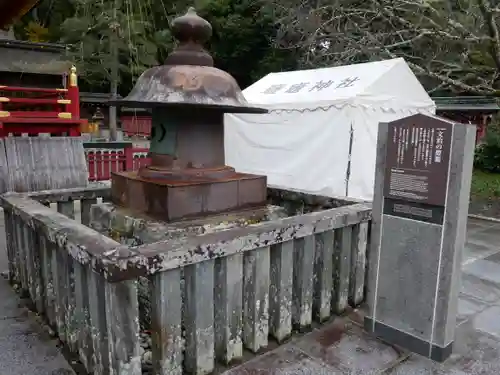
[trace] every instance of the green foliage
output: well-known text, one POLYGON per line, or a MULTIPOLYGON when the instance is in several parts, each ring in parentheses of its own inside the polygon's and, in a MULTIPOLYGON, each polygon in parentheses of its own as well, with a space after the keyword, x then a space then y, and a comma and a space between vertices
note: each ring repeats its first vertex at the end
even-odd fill
MULTIPOLYGON (((275 38, 277 31, 274 16, 265 0, 199 0, 194 2, 198 13, 212 24, 213 32, 212 38, 206 47, 214 58, 216 67, 226 71, 233 75, 243 89, 270 72, 275 71, 290 70, 297 67, 297 59, 294 50, 275 49, 271 41, 275 38)), ((163 61, 174 46, 174 42, 168 29, 168 23, 177 16, 185 12, 190 5, 184 1, 170 1, 167 6, 160 0, 149 0, 153 2, 151 7, 157 9, 153 14, 155 27, 158 31, 155 35, 155 39, 160 47, 160 61, 163 61)))
POLYGON ((487 199, 486 200, 497 198, 500 197, 500 174, 496 173, 492 173, 478 170, 474 170, 473 174, 471 186, 471 198, 478 198, 481 200, 487 199))
POLYGON ((49 40, 49 30, 38 23, 33 21, 32 21, 30 22, 29 22, 25 29, 27 36, 29 41, 34 42, 48 42, 49 40))
POLYGON ((118 64, 118 81, 123 91, 128 91, 131 87, 134 79, 147 68, 157 64, 157 47, 152 37, 153 32, 151 23, 144 19, 139 12, 133 12, 129 2, 93 0, 74 0, 73 4, 76 11, 73 17, 66 19, 61 26, 62 37, 61 41, 69 46, 70 56, 77 66, 81 76, 89 86, 104 90, 109 87, 112 76, 113 65, 118 64), (115 49, 116 55, 112 54, 115 49))
POLYGON ((496 173, 500 173, 500 126, 496 125, 497 126, 489 126, 484 142, 476 148, 475 156, 474 160, 474 164, 477 169, 484 171, 496 173))
POLYGON ((111 76, 111 68, 116 60, 111 52, 114 45, 118 51, 119 73, 119 93, 125 95, 130 91, 136 78, 147 68, 162 62, 175 45, 169 29, 169 24, 175 17, 184 13, 188 7, 194 5, 200 15, 206 18, 213 26, 213 37, 206 47, 213 55, 216 67, 227 71, 235 77, 240 86, 244 88, 270 72, 294 69, 297 65, 297 55, 295 51, 274 48, 272 41, 277 33, 275 18, 268 6, 266 0, 197 0, 188 3, 178 0, 41 0, 36 8, 25 16, 16 26, 16 35, 22 39, 28 39, 32 33, 28 25, 35 23, 48 31, 43 35, 45 41, 65 43, 69 45, 69 56, 76 64, 81 78, 80 84, 83 91, 109 91, 111 76))
POLYGON ((207 0, 200 9, 200 15, 206 18, 212 24, 214 31, 209 47, 214 57, 216 66, 231 73, 242 87, 246 87, 270 72, 295 69, 297 60, 292 51, 275 49, 271 42, 277 31, 273 14, 262 2, 251 0, 207 0))
POLYGON ((65 19, 73 16, 75 12, 74 6, 72 0, 40 0, 32 11, 26 14, 20 21, 15 24, 14 28, 17 36, 23 40, 29 40, 29 23, 35 23, 48 30, 46 37, 48 42, 58 42, 61 37, 61 26, 65 19))

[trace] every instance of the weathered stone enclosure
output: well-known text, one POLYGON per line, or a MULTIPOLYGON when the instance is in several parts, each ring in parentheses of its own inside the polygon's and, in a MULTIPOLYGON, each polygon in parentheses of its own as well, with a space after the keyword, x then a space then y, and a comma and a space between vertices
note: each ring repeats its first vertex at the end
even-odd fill
POLYGON ((245 350, 255 353, 268 347, 270 339, 280 343, 290 337, 295 330, 307 330, 314 320, 321 322, 344 312, 349 305, 356 306, 364 301, 366 254, 371 216, 371 205, 367 203, 352 203, 268 189, 269 204, 285 207, 289 217, 268 217, 267 221, 253 222, 224 229, 186 235, 135 246, 121 244, 89 227, 91 207, 99 196, 108 201, 110 188, 93 187, 88 188, 22 194, 8 193, 1 197, 6 223, 10 281, 20 286, 71 352, 77 355, 89 373, 139 375, 147 367, 140 359, 140 341, 138 278, 147 278, 151 286, 151 321, 153 374, 209 374, 219 365, 242 359, 245 350), (81 203, 81 223, 76 222, 74 204, 78 199, 81 203), (45 206, 49 203, 57 203, 59 213, 45 206))

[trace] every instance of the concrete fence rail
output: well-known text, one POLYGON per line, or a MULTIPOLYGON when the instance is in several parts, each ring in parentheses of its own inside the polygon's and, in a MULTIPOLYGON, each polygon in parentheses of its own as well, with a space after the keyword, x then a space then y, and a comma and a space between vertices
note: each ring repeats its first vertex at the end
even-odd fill
POLYGON ((22 194, 9 192, 1 197, 5 217, 10 277, 11 282, 19 285, 71 352, 77 355, 90 374, 141 375, 138 277, 148 277, 151 284, 151 320, 153 373, 171 375, 188 373, 207 374, 214 370, 216 363, 226 364, 242 358, 245 350, 255 353, 268 346, 270 338, 280 343, 298 331, 307 330, 314 321, 322 322, 364 301, 371 204, 360 203, 307 213, 209 234, 193 236, 175 241, 164 241, 132 247, 123 245, 89 227, 90 208, 97 198, 109 199, 109 188, 98 187, 22 194), (81 224, 73 220, 76 200, 81 201, 81 224), (46 206, 56 202, 58 212, 46 206))

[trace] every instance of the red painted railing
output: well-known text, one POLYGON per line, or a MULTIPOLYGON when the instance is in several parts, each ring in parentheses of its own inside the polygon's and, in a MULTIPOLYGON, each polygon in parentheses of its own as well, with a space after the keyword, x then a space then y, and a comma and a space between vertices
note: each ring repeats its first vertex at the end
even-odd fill
POLYGON ((82 128, 88 121, 80 118, 79 90, 77 82, 76 68, 73 67, 68 76, 66 88, 33 88, 14 86, 0 86, 0 138, 13 134, 23 134, 36 135, 42 133, 48 133, 56 135, 79 136, 82 128))
POLYGON ((147 148, 135 148, 131 147, 115 148, 97 147, 92 147, 92 144, 86 144, 85 151, 88 165, 89 177, 89 181, 105 181, 111 179, 111 172, 130 171, 137 170, 142 166, 148 165, 150 161, 147 148))

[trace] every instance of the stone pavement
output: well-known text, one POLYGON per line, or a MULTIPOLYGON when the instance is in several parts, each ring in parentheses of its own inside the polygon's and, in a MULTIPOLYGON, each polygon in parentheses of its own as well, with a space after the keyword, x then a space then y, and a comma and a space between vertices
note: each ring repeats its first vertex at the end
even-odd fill
MULTIPOLYGON (((19 297, 4 278, 0 277, 0 321, 0 375, 74 375, 73 371, 59 350, 56 343, 42 327, 33 314, 23 307, 19 297)), ((5 247, 5 235, 3 213, 0 208, 0 271, 8 270, 8 266, 5 247)))
MULTIPOLYGON (((367 335, 361 329, 362 311, 353 312, 346 317, 338 319, 281 347, 225 372, 225 375, 373 375, 379 374, 394 375, 479 375, 500 374, 500 223, 476 220, 469 220, 468 239, 463 258, 463 273, 454 354, 445 364, 437 364, 416 355, 411 355, 367 335)), ((21 306, 19 298, 4 279, 0 278, 0 298, 3 302, 0 312, 0 375, 70 375, 74 374, 57 347, 30 312, 21 306)), ((3 214, 0 209, 0 271, 7 269, 3 220, 3 214)))
POLYGON ((500 374, 500 223, 470 219, 468 227, 468 239, 463 258, 463 273, 453 357, 441 365, 416 355, 412 355, 372 338, 362 331, 362 320, 363 310, 354 312, 343 318, 338 318, 331 323, 266 354, 225 372, 224 375, 372 375, 380 374, 393 375, 479 375, 500 374))

